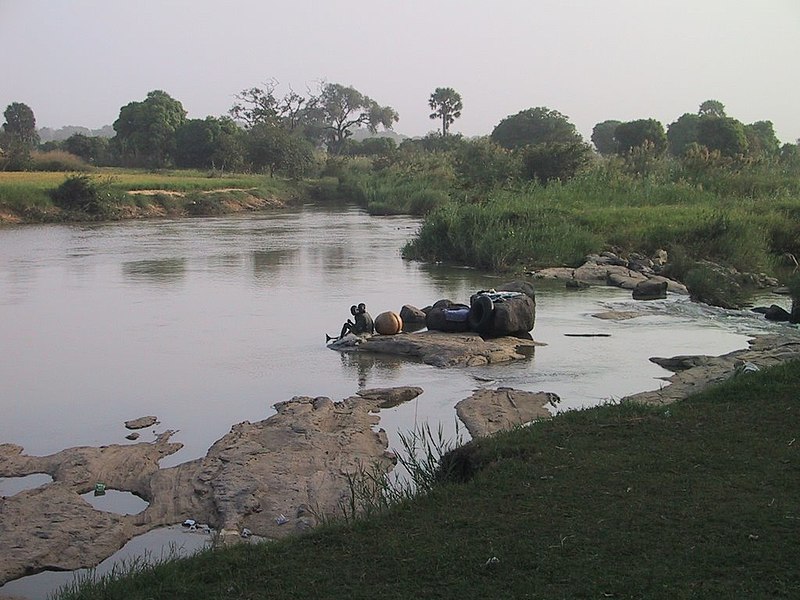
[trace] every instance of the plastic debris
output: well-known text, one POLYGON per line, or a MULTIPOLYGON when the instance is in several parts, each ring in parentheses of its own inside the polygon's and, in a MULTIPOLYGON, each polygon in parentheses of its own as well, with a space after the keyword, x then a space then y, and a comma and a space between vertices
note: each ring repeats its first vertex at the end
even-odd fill
POLYGON ((748 361, 744 361, 739 364, 735 367, 735 371, 736 375, 758 372, 760 369, 757 365, 753 363, 748 361))
POLYGON ((245 539, 251 537, 252 533, 248 528, 243 528, 240 534, 241 537, 245 539))
POLYGON ((104 483, 99 482, 95 484, 94 489, 94 495, 96 496, 100 496, 105 495, 106 491, 106 487, 104 483))
POLYGON ((497 556, 493 556, 487 560, 485 564, 486 567, 493 567, 499 564, 500 560, 497 556))
POLYGON ((195 520, 191 519, 186 519, 182 524, 184 528, 185 527, 192 529, 196 528, 197 524, 195 520))
POLYGON ((281 525, 282 525, 288 522, 289 520, 287 517, 282 514, 279 515, 279 516, 275 518, 275 520, 276 524, 281 525))

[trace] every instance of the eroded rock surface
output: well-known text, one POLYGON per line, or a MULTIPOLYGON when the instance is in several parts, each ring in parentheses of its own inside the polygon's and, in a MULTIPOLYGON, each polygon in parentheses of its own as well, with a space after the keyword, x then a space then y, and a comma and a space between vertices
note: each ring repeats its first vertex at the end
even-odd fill
POLYGON ((638 393, 624 398, 623 401, 658 405, 671 403, 683 399, 712 385, 720 383, 741 372, 741 365, 749 363, 761 369, 794 359, 800 358, 800 332, 793 332, 783 335, 759 336, 752 340, 749 348, 735 351, 721 356, 680 356, 669 358, 654 357, 649 360, 673 372, 667 379, 669 384, 659 390, 638 393))
POLYGON ((157 416, 145 416, 135 419, 124 422, 127 429, 140 429, 149 427, 158 423, 157 416))
POLYGON ((476 390, 470 397, 456 403, 456 413, 473 437, 483 437, 536 420, 551 417, 548 406, 554 406, 561 400, 556 394, 548 392, 528 392, 505 387, 500 387, 495 390, 489 389, 476 390))
POLYGON ((324 397, 297 397, 276 405, 277 414, 262 421, 238 423, 209 449, 206 457, 161 470, 157 462, 183 446, 169 441, 172 432, 163 433, 150 443, 71 448, 45 457, 27 456, 19 445, 0 444, 0 476, 22 476, 34 473, 48 473, 54 482, 0 500, 0 583, 46 569, 70 570, 94 566, 123 546, 129 539, 159 526, 178 523, 191 518, 236 536, 245 528, 260 537, 280 537, 315 525, 315 514, 335 514, 349 491, 348 476, 364 465, 376 465, 387 471, 393 468, 395 457, 389 453, 385 431, 375 431, 380 408, 414 398, 423 391, 419 388, 368 389, 339 403, 324 397), (108 490, 129 491, 150 502, 148 508, 136 515, 122 515, 96 510, 79 496, 102 481, 108 490))
POLYGON ((424 331, 415 333, 352 339, 350 335, 329 346, 334 349, 347 352, 365 352, 396 355, 419 359, 428 364, 439 367, 466 366, 476 366, 525 359, 539 343, 529 340, 512 337, 504 337, 485 340, 478 334, 469 332, 461 333, 448 333, 436 331, 424 331))

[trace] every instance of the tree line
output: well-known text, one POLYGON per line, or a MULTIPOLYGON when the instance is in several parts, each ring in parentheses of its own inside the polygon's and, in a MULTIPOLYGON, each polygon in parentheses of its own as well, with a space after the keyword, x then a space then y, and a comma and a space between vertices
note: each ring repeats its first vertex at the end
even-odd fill
MULTIPOLYGON (((33 110, 24 103, 14 102, 6 108, 0 138, 0 169, 19 170, 30 168, 32 150, 64 150, 92 164, 155 168, 169 167, 262 172, 299 178, 308 173, 315 161, 315 152, 323 150, 330 155, 364 155, 390 160, 398 149, 393 139, 373 138, 355 142, 352 133, 362 128, 375 135, 379 129, 390 130, 400 117, 391 106, 383 106, 352 86, 322 82, 315 91, 278 93, 278 83, 273 80, 237 93, 227 116, 189 119, 181 103, 162 90, 151 91, 143 101, 133 101, 120 108, 112 139, 75 133, 62 142, 39 143, 33 110)), ((488 137, 471 140, 450 133, 450 127, 461 115, 464 105, 460 94, 451 87, 439 87, 429 96, 430 118, 440 123, 440 129, 420 139, 403 141, 400 148, 431 152, 459 149, 459 161, 464 170, 473 172, 475 183, 493 183, 509 175, 509 170, 544 183, 554 179, 566 180, 583 168, 595 154, 623 157, 637 173, 645 174, 656 160, 666 154, 706 163, 728 160, 771 160, 797 163, 800 159, 798 144, 780 144, 770 120, 746 124, 728 116, 722 103, 714 99, 703 102, 696 113, 686 113, 665 127, 653 118, 629 121, 607 120, 596 124, 590 137, 594 148, 585 142, 567 116, 546 107, 529 108, 501 120, 488 137)))

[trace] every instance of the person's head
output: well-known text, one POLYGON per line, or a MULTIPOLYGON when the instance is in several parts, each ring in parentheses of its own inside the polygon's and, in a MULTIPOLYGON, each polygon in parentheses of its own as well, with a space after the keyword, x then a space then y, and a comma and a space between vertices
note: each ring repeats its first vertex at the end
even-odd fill
POLYGON ((355 304, 350 307, 350 311, 353 316, 355 316, 356 315, 358 310, 355 304))
POLYGON ((366 311, 366 307, 364 303, 360 303, 357 308, 358 312, 361 313, 365 313, 366 311))

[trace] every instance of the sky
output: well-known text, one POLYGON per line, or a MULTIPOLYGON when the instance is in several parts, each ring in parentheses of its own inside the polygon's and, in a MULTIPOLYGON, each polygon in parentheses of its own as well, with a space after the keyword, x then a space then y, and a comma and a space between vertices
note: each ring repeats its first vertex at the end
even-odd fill
POLYGON ((350 85, 382 104, 392 106, 401 115, 394 131, 416 137, 438 128, 426 101, 436 87, 452 87, 462 95, 464 109, 450 130, 467 136, 488 135, 501 119, 527 108, 545 106, 565 114, 587 140, 596 122, 654 118, 666 125, 710 98, 724 102, 728 115, 747 123, 770 119, 781 142, 795 142, 800 136, 800 0, 381 0, 135 0, 0 0, 0 40, 4 58, 0 74, 0 109, 19 101, 33 108, 38 127, 85 126, 93 129, 112 124, 125 104, 143 100, 148 92, 160 88, 182 103, 190 118, 226 115, 239 91, 275 79, 279 92, 313 90, 320 81, 350 85))

